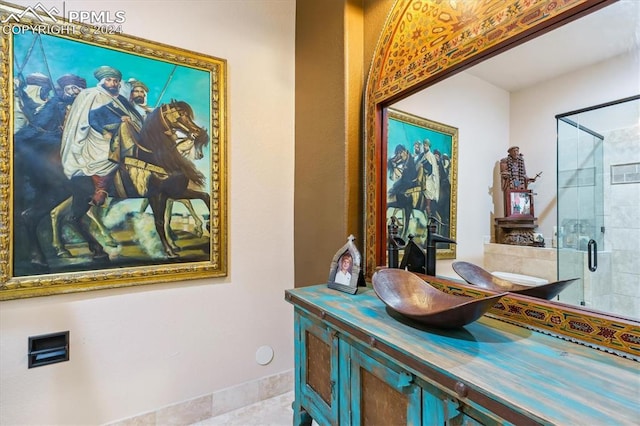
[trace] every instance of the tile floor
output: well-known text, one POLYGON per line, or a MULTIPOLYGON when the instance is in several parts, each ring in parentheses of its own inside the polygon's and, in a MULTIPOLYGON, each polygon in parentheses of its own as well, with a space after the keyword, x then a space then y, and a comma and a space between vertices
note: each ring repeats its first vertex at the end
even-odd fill
POLYGON ((195 423, 190 426, 288 426, 292 425, 293 416, 292 403, 294 400, 294 392, 292 391, 275 397, 214 417, 195 423))

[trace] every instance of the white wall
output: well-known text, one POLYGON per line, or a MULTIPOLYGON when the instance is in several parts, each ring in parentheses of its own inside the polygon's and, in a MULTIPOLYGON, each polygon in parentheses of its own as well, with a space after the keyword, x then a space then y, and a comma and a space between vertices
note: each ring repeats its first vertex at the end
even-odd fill
MULTIPOLYGON (((457 260, 463 260, 482 265, 483 239, 493 234, 493 218, 503 216, 502 193, 500 185, 498 161, 507 155, 508 146, 518 145, 525 158, 528 175, 532 177, 542 170, 542 177, 531 187, 535 193, 535 213, 538 218, 538 230, 550 241, 556 221, 556 115, 639 94, 640 90, 640 70, 636 51, 528 88, 516 93, 510 93, 463 72, 394 104, 394 108, 459 128, 457 260)), ((451 260, 439 260, 436 273, 443 276, 460 277, 450 268, 451 260)))
MULTIPOLYGON (((65 0, 66 10, 125 10, 124 33, 226 59, 228 63, 229 165, 229 277, 9 301, 0 303, 0 424, 99 424, 125 418, 293 368, 292 309, 284 300, 284 290, 293 286, 294 63, 295 23, 295 0, 152 1, 141 0, 92 2, 65 0), (70 361, 27 370, 27 337, 31 336, 70 329, 70 361), (254 354, 261 345, 272 345, 276 357, 268 366, 257 365, 254 354)), ((62 1, 41 1, 45 6, 62 8, 62 1)), ((33 1, 16 1, 24 6, 34 5, 33 1)))

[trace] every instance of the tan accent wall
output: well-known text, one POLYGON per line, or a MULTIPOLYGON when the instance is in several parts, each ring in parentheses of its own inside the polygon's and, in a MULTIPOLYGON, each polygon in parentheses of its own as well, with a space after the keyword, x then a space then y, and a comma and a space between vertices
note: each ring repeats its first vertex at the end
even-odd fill
POLYGON ((296 75, 294 228, 295 286, 304 286, 326 282, 332 257, 350 234, 355 235, 358 248, 363 254, 363 132, 362 128, 364 83, 371 63, 372 53, 393 0, 298 0, 296 4, 296 75))
POLYGON ((342 245, 348 228, 345 219, 347 206, 345 184, 346 178, 345 163, 345 103, 344 12, 345 6, 343 0, 303 0, 296 3, 296 7, 295 150, 294 217, 295 286, 302 286, 320 283, 327 280, 330 262, 336 249, 342 245))

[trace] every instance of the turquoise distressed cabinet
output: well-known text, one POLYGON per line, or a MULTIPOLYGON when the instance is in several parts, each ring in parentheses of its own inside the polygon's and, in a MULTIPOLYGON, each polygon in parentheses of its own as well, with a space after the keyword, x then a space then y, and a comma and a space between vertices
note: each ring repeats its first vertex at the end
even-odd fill
POLYGON ((463 328, 452 330, 432 329, 405 319, 388 310, 371 289, 363 287, 355 296, 319 285, 285 291, 285 297, 294 307, 296 377, 295 382, 294 425, 310 424, 312 419, 321 425, 527 425, 636 425, 640 418, 640 363, 500 321, 487 316, 463 328))
MULTIPOLYGON (((296 319, 295 323, 296 333, 300 340, 300 344, 296 344, 295 355, 297 365, 296 372, 296 382, 304 385, 297 388, 296 399, 302 403, 317 422, 324 424, 338 424, 338 405, 336 387, 339 378, 338 373, 338 349, 339 343, 336 331, 330 327, 309 317, 296 314, 296 319)), ((298 409, 297 417, 304 415, 298 409)), ((297 423, 304 423, 300 419, 297 423)))

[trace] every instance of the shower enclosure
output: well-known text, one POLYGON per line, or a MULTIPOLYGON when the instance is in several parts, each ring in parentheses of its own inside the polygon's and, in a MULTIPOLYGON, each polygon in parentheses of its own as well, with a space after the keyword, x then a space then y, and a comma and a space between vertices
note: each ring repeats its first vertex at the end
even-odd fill
POLYGON ((558 188, 556 240, 559 279, 581 277, 579 281, 561 293, 557 300, 566 303, 585 306, 604 311, 637 318, 640 305, 640 202, 640 162, 639 111, 640 95, 557 116, 557 182, 558 188))

